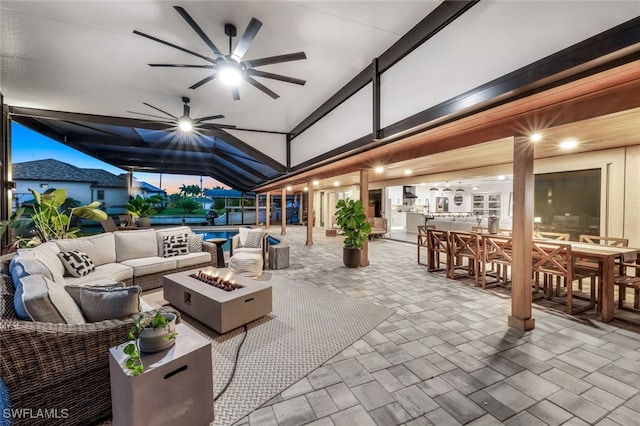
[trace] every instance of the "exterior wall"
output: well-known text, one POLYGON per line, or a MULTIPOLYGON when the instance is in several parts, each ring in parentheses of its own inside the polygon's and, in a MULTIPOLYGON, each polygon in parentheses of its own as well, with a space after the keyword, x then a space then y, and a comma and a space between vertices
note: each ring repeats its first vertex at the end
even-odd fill
POLYGON ((14 192, 14 204, 16 194, 20 203, 32 198, 31 192, 29 190, 30 188, 42 193, 50 188, 58 189, 63 188, 67 190, 67 197, 75 199, 82 205, 92 202, 91 184, 88 182, 68 182, 40 180, 16 180, 16 189, 14 192), (40 185, 47 185, 47 187, 43 187, 40 185))
POLYGON ((122 188, 104 187, 93 187, 92 201, 102 201, 104 207, 108 213, 117 213, 119 212, 124 213, 124 207, 128 201, 128 192, 126 187, 122 188), (99 200, 98 198, 98 190, 104 190, 104 200, 99 200))

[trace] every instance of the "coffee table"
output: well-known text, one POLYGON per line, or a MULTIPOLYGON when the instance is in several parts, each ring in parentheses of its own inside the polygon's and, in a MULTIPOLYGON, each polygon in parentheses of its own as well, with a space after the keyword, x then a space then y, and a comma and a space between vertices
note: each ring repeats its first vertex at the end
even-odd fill
POLYGON ((272 285, 254 281, 248 278, 234 275, 233 279, 243 287, 232 291, 227 291, 205 283, 190 276, 199 271, 213 272, 217 271, 219 275, 224 276, 229 272, 227 268, 219 268, 207 267, 165 275, 164 278, 164 299, 177 309, 190 315, 220 333, 224 333, 269 314, 272 309, 272 285))

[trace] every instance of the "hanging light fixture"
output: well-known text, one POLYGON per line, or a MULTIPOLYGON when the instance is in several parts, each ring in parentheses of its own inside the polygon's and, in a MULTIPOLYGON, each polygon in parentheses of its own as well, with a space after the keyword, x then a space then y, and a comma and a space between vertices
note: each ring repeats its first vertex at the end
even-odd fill
POLYGON ((453 190, 449 187, 449 183, 447 181, 446 186, 447 187, 442 190, 443 192, 446 191, 451 191, 453 190))
POLYGON ((437 186, 437 184, 434 184, 434 186, 430 188, 430 191, 437 191, 440 189, 437 186))
POLYGON ((459 188, 455 190, 457 191, 455 192, 463 192, 466 191, 462 188, 461 187, 461 182, 459 182, 459 188))

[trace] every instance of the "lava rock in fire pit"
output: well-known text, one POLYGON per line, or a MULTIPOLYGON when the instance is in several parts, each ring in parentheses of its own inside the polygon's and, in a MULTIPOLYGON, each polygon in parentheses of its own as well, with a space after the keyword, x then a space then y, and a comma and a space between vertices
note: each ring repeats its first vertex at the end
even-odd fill
POLYGON ((226 291, 233 291, 238 289, 245 287, 232 281, 226 280, 222 277, 217 275, 212 275, 200 270, 190 276, 200 281, 226 291))

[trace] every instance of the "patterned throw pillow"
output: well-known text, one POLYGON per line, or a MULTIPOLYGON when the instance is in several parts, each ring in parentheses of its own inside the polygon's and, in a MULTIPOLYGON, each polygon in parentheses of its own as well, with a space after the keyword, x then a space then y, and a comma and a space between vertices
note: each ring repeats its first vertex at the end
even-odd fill
POLYGON ((65 252, 59 252, 57 255, 61 260, 68 274, 77 278, 84 276, 95 270, 95 266, 93 262, 87 254, 80 250, 77 249, 65 252))
POLYGON ((247 235, 246 241, 244 247, 249 248, 261 248, 261 241, 264 235, 264 233, 260 231, 250 231, 247 235))
POLYGON ((204 234, 197 234, 193 233, 189 235, 188 250, 189 253, 197 253, 202 252, 202 245, 204 234))
POLYGON ((174 234, 174 235, 163 236, 163 257, 170 257, 187 254, 188 252, 188 248, 187 244, 188 240, 188 234, 174 234))

